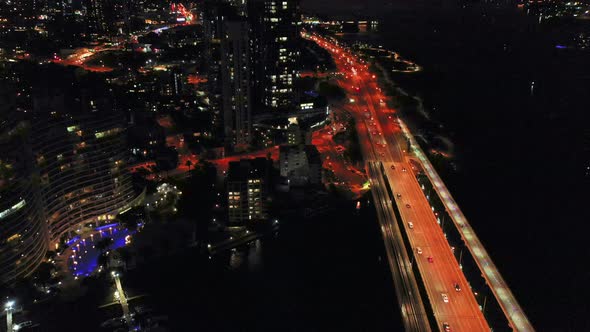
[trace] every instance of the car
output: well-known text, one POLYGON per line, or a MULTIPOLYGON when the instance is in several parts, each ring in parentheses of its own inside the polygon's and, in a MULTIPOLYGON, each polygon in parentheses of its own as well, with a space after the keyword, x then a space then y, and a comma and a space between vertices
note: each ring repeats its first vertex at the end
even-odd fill
POLYGON ((394 170, 395 170, 395 166, 393 165, 391 165, 391 169, 394 170))
POLYGON ((450 332, 451 330, 450 325, 446 322, 443 323, 443 328, 445 332, 450 332))
POLYGON ((406 204, 406 208, 411 208, 411 205, 410 204, 406 204))
POLYGON ((397 193, 396 197, 399 198, 401 198, 402 195, 399 193, 397 193))
POLYGON ((429 263, 433 263, 433 257, 432 256, 428 256, 427 259, 429 263))
POLYGON ((461 288, 459 284, 457 283, 455 283, 454 287, 457 292, 461 291, 461 288))
POLYGON ((413 229, 414 225, 413 222, 408 222, 408 227, 411 229, 413 229))
POLYGON ((406 172, 407 171, 405 167, 403 167, 402 170, 404 172, 406 172))
POLYGON ((416 252, 420 255, 423 253, 421 248, 420 247, 416 247, 416 252))
POLYGON ((448 303, 449 301, 448 295, 445 293, 441 293, 442 298, 445 303, 448 303))

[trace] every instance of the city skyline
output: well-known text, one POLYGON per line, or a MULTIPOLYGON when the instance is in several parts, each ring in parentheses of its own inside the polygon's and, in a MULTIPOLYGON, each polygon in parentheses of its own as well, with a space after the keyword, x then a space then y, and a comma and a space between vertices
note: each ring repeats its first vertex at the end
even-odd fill
POLYGON ((378 1, 348 2, 281 0, 210 0, 194 2, 152 0, 56 1, 0 1, 0 293, 3 305, 1 331, 127 331, 336 329, 345 330, 481 331, 585 330, 585 255, 582 243, 590 164, 586 108, 590 3, 478 2, 403 3, 378 1), (548 291, 541 275, 551 276, 561 290, 548 291), (575 252, 564 256, 558 248, 575 252))

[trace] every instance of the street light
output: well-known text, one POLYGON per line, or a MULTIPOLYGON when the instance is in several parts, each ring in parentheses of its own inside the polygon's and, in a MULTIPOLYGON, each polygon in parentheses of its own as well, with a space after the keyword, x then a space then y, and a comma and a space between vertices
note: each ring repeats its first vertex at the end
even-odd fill
POLYGON ((15 304, 15 301, 14 300, 10 300, 5 303, 5 310, 7 310, 8 311, 13 309, 15 304))
POLYGON ((12 317, 12 313, 14 309, 15 301, 13 300, 8 300, 5 304, 5 311, 8 313, 6 314, 7 320, 7 332, 12 332, 13 330, 12 317))

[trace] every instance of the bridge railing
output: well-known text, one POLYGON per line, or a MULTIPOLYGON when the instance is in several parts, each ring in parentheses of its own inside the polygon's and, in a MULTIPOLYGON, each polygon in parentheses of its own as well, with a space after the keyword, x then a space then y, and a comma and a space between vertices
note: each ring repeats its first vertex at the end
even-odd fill
POLYGON ((400 125, 404 133, 410 141, 414 154, 420 161, 427 175, 452 219, 468 249, 478 266, 496 299, 500 305, 512 328, 517 331, 534 331, 533 327, 503 278, 495 265, 492 261, 479 239, 454 200, 447 188, 405 124, 400 120, 400 125))

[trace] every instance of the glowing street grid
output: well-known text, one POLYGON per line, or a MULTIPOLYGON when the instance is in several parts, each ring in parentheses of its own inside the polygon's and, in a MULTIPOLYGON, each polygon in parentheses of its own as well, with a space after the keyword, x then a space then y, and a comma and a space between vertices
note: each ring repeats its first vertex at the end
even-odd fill
POLYGON ((426 171, 429 178, 451 217, 468 248, 474 258, 496 298, 510 322, 511 326, 517 331, 534 331, 534 329, 502 277, 473 230, 446 187, 421 149, 411 133, 404 123, 400 120, 400 125, 405 135, 409 138, 413 152, 418 158, 426 171))

